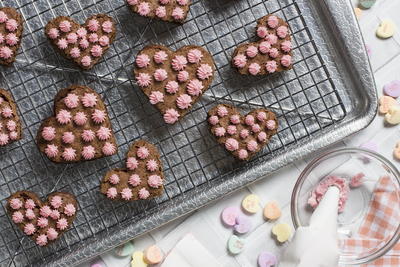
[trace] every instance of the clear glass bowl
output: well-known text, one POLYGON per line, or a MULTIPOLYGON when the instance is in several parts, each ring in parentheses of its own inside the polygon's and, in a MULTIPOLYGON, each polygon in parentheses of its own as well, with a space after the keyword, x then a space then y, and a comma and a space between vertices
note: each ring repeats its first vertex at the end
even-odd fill
MULTIPOLYGON (((295 227, 303 226, 307 226, 313 210, 307 203, 309 197, 311 192, 320 181, 329 175, 336 175, 349 180, 355 175, 361 172, 365 174, 365 180, 361 186, 350 191, 349 197, 344 212, 339 214, 338 219, 338 228, 340 255, 340 264, 349 265, 360 265, 374 260, 387 253, 398 241, 400 237, 400 219, 392 229, 385 231, 384 237, 378 240, 378 245, 367 249, 364 253, 356 253, 353 251, 347 251, 343 241, 347 238, 360 238, 359 231, 360 227, 364 220, 370 205, 370 201, 374 196, 374 190, 381 177, 386 176, 390 178, 390 183, 393 183, 395 205, 393 206, 394 214, 398 215, 400 212, 400 174, 396 167, 388 160, 376 153, 367 150, 356 148, 345 148, 322 154, 310 163, 300 175, 292 193, 291 206, 291 213, 293 222, 295 227)), ((363 239, 368 239, 368 236, 362 236, 363 239)))

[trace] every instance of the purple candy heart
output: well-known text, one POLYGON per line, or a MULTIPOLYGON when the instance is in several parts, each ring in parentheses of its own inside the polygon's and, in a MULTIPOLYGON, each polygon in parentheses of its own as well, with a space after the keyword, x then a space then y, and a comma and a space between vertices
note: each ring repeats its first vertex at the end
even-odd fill
POLYGON ((258 263, 259 267, 271 267, 277 265, 278 261, 276 256, 268 252, 262 252, 261 254, 260 252, 258 259, 258 263))
POLYGON ((396 98, 400 96, 400 81, 398 80, 394 80, 385 85, 383 89, 384 94, 390 96, 394 98, 396 98))
POLYGON ((250 230, 252 226, 251 222, 246 216, 240 215, 237 217, 236 218, 236 223, 234 227, 235 232, 239 234, 244 234, 250 231, 250 230))
POLYGON ((221 218, 223 223, 227 226, 234 226, 236 222, 236 218, 238 217, 241 212, 239 208, 237 207, 226 207, 221 214, 221 218))

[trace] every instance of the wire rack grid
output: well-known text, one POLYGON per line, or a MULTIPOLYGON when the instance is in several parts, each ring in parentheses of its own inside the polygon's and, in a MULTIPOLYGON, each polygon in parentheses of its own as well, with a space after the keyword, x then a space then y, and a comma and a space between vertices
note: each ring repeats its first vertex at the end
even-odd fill
POLYGON ((0 150, 0 197, 2 207, 0 211, 0 266, 39 266, 55 260, 91 238, 113 233, 122 227, 165 207, 171 199, 183 194, 194 194, 196 189, 213 180, 225 177, 239 169, 248 168, 278 154, 290 151, 290 146, 333 126, 345 117, 346 111, 328 71, 295 0, 243 0, 239 1, 219 0, 194 0, 187 21, 181 26, 140 17, 131 13, 124 0, 10 0, 1 2, 1 6, 14 6, 21 12, 25 20, 25 28, 21 48, 14 65, 7 68, 1 67, 0 85, 11 91, 18 105, 24 129, 22 140, 0 150), (119 153, 115 156, 77 164, 53 164, 36 149, 35 137, 41 121, 53 113, 53 99, 57 91, 74 83, 83 84, 93 88, 102 95, 107 106, 119 147, 119 153), (152 107, 133 81, 132 73, 134 57, 145 45, 157 42, 173 49, 190 44, 202 45, 212 53, 216 64, 217 71, 214 83, 188 114, 175 125, 169 126, 164 123, 158 111, 152 107), (79 202, 79 211, 73 226, 57 242, 44 248, 38 247, 15 227, 5 212, 6 198, 16 190, 30 190, 43 197, 54 191, 67 191, 75 194, 79 202), (241 108, 244 113, 255 107, 267 107, 278 115, 280 130, 267 147, 248 163, 238 163, 211 137, 206 120, 206 112, 217 103, 229 103, 241 108), (156 200, 127 203, 112 203, 99 194, 99 182, 107 170, 124 165, 126 152, 133 140, 144 138, 157 145, 161 153, 166 177, 165 194, 156 200), (82 71, 60 56, 51 46, 44 36, 43 28, 49 20, 60 15, 68 15, 83 24, 86 17, 98 13, 106 13, 114 18, 118 25, 117 38, 101 62, 92 71, 82 71), (266 77, 258 78, 237 75, 230 64, 231 55, 238 44, 255 40, 256 19, 271 13, 279 15, 289 23, 294 45, 294 65, 292 70, 266 77))

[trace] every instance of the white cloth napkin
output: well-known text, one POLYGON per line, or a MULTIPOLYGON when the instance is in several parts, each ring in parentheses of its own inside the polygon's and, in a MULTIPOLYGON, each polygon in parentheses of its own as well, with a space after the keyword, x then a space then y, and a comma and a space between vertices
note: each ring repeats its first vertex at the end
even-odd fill
POLYGON ((186 234, 176 245, 170 252, 166 257, 161 266, 162 267, 220 267, 221 265, 211 253, 191 234, 186 234))

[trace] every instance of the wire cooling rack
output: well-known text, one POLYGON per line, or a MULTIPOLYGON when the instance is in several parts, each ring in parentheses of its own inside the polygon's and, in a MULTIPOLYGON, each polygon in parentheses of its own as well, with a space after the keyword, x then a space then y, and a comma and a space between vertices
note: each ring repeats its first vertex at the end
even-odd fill
POLYGON ((347 115, 333 81, 298 5, 295 0, 242 0, 238 1, 220 0, 195 0, 190 9, 189 17, 182 26, 139 17, 130 12, 124 0, 10 0, 1 2, 1 6, 13 6, 23 14, 25 25, 22 47, 12 67, 1 67, 0 86, 11 91, 17 103, 23 123, 23 140, 0 149, 0 197, 2 207, 0 211, 0 266, 41 266, 55 261, 91 238, 113 233, 118 228, 131 224, 168 205, 170 200, 183 194, 192 194, 196 189, 213 180, 228 176, 238 169, 242 169, 267 160, 282 150, 290 151, 290 147, 301 140, 311 138, 322 130, 335 125, 347 115), (76 83, 92 87, 102 95, 107 106, 119 147, 119 153, 115 156, 78 164, 53 164, 40 153, 35 142, 36 133, 42 120, 53 113, 53 97, 61 89, 76 83), (158 111, 152 107, 133 81, 132 73, 134 58, 137 52, 149 43, 159 43, 174 49, 190 44, 202 45, 211 52, 215 60, 217 71, 214 83, 187 115, 175 125, 169 126, 164 123, 158 111), (30 190, 45 198, 51 191, 66 191, 75 194, 79 202, 79 213, 72 227, 56 243, 41 249, 13 225, 6 213, 6 197, 18 190, 30 190), (244 113, 255 107, 267 107, 277 114, 280 125, 279 132, 263 150, 250 163, 239 163, 214 140, 208 129, 205 113, 217 103, 229 103, 241 108, 244 113), (165 194, 156 200, 127 203, 113 203, 99 193, 99 182, 107 170, 124 165, 126 152, 133 141, 142 137, 157 145, 161 153, 166 177, 165 194), (86 17, 98 13, 105 13, 116 19, 118 31, 116 40, 101 62, 92 71, 82 71, 60 56, 51 46, 45 37, 43 30, 48 21, 59 15, 69 15, 80 23, 84 22, 86 17), (292 70, 261 78, 241 76, 230 66, 231 56, 236 46, 242 43, 256 40, 255 33, 256 19, 270 13, 278 14, 290 24, 294 47, 294 64, 292 70))

